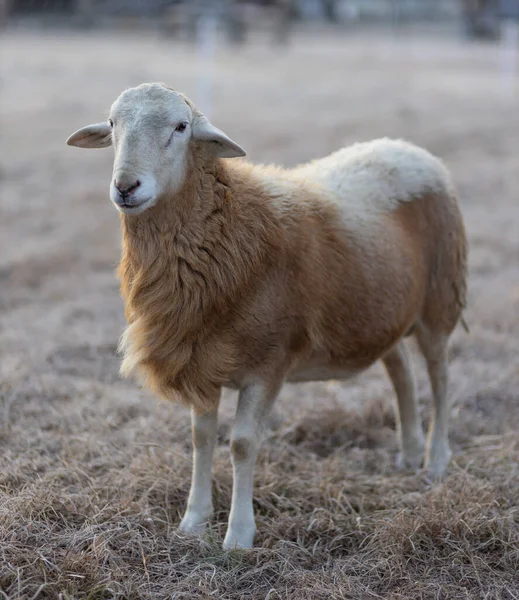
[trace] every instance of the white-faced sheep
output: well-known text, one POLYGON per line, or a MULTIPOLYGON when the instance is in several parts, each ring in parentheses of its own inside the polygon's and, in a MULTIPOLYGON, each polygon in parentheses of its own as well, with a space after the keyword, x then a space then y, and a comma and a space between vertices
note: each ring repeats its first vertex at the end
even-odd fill
POLYGON ((267 415, 283 383, 346 378, 382 359, 397 394, 402 462, 409 467, 420 467, 425 449, 425 465, 434 477, 445 472, 451 454, 448 443, 447 342, 464 308, 466 289, 466 238, 456 195, 443 163, 424 150, 403 141, 382 139, 345 148, 327 157, 290 170, 225 159, 243 156, 244 150, 218 129, 183 95, 160 84, 144 84, 123 92, 112 106, 109 121, 80 129, 69 138, 68 144, 92 149, 114 145, 115 155, 110 197, 121 214, 123 250, 119 272, 128 326, 120 344, 124 354, 122 373, 138 372, 146 386, 165 398, 181 400, 191 406, 194 455, 193 477, 186 511, 179 528, 185 532, 198 531, 212 517, 211 468, 221 387, 240 389, 231 445, 234 478, 231 510, 224 548, 252 546, 254 537, 253 472, 267 415), (434 407, 426 450, 417 408, 415 385, 403 337, 414 333, 427 362, 433 393, 434 407))

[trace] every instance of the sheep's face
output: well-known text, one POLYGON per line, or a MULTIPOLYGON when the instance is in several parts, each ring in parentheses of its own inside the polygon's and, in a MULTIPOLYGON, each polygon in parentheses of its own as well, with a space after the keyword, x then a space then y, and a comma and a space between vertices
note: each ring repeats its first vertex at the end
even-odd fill
POLYGON ((194 141, 204 144, 212 155, 223 157, 245 156, 243 149, 210 123, 184 96, 159 84, 144 84, 124 91, 112 105, 108 121, 88 126, 77 131, 66 141, 70 145, 89 148, 101 148, 114 145, 115 156, 110 191, 111 200, 120 212, 131 215, 138 215, 161 200, 172 196, 182 188, 186 175, 190 146, 194 141))

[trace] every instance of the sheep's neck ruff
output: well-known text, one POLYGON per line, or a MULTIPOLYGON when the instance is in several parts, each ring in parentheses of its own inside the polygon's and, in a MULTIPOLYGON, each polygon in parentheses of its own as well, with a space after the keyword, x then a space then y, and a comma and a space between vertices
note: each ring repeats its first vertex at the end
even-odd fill
POLYGON ((122 338, 120 347, 125 356, 120 370, 123 376, 135 372, 146 386, 162 397, 181 401, 201 410, 209 408, 217 401, 220 389, 236 365, 237 357, 225 325, 228 314, 250 287, 250 280, 262 259, 261 236, 257 230, 264 224, 250 220, 244 225, 233 202, 228 173, 222 160, 195 161, 183 189, 173 197, 165 199, 136 217, 122 215, 123 249, 119 273, 128 326, 122 338), (219 335, 210 335, 218 327, 219 335))

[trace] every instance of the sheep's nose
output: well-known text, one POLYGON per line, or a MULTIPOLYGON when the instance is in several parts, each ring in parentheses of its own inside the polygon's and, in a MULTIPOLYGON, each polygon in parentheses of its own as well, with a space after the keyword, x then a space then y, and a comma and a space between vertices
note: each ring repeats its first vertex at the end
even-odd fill
POLYGON ((114 184, 117 189, 122 196, 126 196, 128 195, 140 186, 141 183, 140 180, 131 180, 128 178, 123 177, 121 178, 115 178, 114 184))

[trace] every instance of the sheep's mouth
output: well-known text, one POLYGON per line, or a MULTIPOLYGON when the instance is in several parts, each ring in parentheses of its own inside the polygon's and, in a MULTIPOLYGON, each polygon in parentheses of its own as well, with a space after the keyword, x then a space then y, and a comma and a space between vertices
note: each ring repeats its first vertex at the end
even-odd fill
POLYGON ((128 214, 138 214, 147 208, 152 202, 153 198, 147 198, 143 200, 138 202, 127 202, 122 200, 114 203, 119 211, 128 214))

